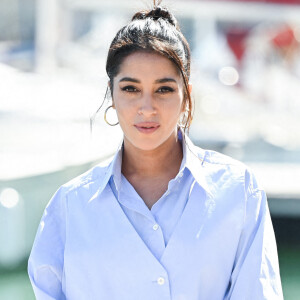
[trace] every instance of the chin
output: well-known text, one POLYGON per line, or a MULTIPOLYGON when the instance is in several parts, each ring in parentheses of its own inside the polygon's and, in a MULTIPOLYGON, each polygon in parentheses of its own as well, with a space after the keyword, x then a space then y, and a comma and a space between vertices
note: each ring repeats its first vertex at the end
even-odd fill
POLYGON ((150 142, 135 143, 131 143, 134 147, 140 150, 145 151, 149 151, 154 150, 159 147, 162 143, 155 143, 148 141, 150 142))
POLYGON ((153 134, 142 136, 139 134, 125 134, 124 130, 124 140, 125 144, 132 145, 130 146, 140 150, 147 151, 155 150, 156 149, 163 145, 175 137, 174 130, 172 132, 170 129, 170 132, 157 132, 153 134))
POLYGON ((150 151, 154 150, 158 148, 164 144, 168 141, 170 137, 162 138, 163 137, 158 138, 160 137, 153 138, 155 137, 138 138, 135 138, 129 139, 125 137, 124 138, 126 144, 126 142, 135 148, 144 151, 150 151))

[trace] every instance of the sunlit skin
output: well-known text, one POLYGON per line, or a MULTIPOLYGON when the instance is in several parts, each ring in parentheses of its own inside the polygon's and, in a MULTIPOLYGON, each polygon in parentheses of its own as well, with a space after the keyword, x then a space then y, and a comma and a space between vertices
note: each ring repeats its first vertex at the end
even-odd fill
POLYGON ((178 173, 182 158, 182 147, 177 138, 177 124, 184 109, 184 87, 183 80, 178 70, 170 60, 158 54, 141 52, 135 52, 124 59, 119 72, 114 79, 113 98, 113 105, 116 110, 121 128, 124 134, 124 149, 122 165, 122 172, 145 202, 149 209, 158 200, 167 189, 168 183, 178 173))

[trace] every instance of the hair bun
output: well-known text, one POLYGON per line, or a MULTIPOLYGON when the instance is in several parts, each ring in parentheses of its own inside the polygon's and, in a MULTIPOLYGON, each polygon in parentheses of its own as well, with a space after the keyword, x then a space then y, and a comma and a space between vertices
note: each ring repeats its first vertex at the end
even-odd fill
POLYGON ((132 21, 135 20, 145 20, 146 18, 150 18, 154 20, 155 21, 159 19, 163 19, 167 21, 169 23, 174 26, 178 29, 177 21, 176 19, 170 11, 166 8, 160 7, 162 6, 156 6, 156 7, 149 11, 142 11, 138 12, 132 17, 132 21))

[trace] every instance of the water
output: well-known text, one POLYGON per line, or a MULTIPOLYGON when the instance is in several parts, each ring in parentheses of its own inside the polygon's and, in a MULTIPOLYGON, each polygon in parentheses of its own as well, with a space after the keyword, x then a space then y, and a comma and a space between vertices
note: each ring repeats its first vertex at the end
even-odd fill
POLYGON ((30 283, 29 279, 25 270, 22 271, 9 273, 10 274, 4 274, 0 275, 0 299, 3 300, 31 300, 35 299, 30 283))
POLYGON ((279 258, 281 277, 283 289, 284 297, 285 300, 299 300, 300 296, 300 245, 292 247, 287 245, 284 246, 278 247, 279 258))

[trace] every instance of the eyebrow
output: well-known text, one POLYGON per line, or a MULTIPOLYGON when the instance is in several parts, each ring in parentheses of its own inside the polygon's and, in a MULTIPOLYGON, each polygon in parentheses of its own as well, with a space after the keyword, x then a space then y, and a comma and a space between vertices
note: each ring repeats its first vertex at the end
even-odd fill
MULTIPOLYGON (((155 83, 159 83, 174 82, 176 83, 176 80, 172 78, 163 78, 155 80, 155 83)), ((137 83, 141 83, 141 81, 137 79, 129 77, 123 77, 123 78, 119 80, 119 82, 123 82, 127 81, 137 83)))

